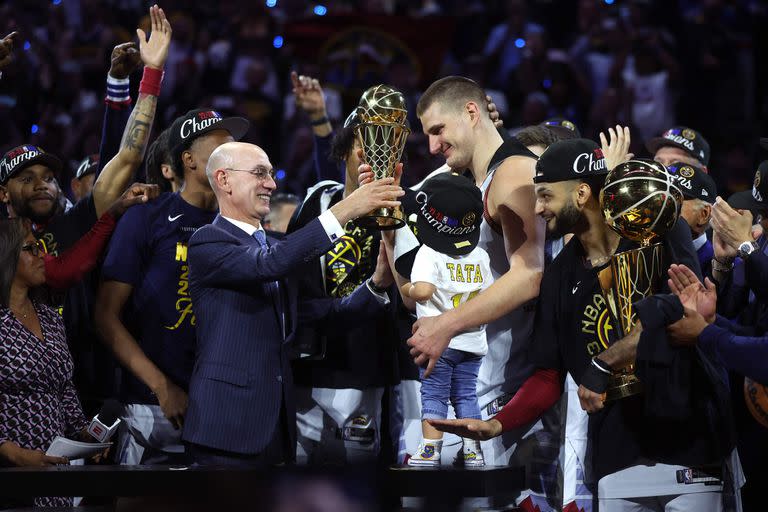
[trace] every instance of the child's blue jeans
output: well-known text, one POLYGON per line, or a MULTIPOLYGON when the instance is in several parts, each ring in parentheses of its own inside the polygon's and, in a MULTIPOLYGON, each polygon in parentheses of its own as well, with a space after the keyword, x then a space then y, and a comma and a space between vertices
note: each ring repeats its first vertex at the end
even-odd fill
POLYGON ((432 373, 424 380, 424 368, 420 368, 422 408, 422 419, 445 419, 447 415, 449 398, 453 406, 457 418, 468 418, 481 419, 476 389, 476 384, 482 356, 463 351, 447 348, 434 366, 432 373))

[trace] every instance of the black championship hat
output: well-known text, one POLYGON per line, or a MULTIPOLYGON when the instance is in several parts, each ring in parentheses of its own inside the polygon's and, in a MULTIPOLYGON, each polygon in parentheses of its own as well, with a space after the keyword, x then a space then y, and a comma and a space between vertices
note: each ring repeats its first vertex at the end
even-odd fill
POLYGON ((168 143, 168 148, 173 158, 181 151, 187 149, 196 138, 214 130, 226 130, 231 134, 235 141, 239 141, 247 132, 249 127, 249 121, 240 117, 223 118, 217 111, 210 109, 198 109, 189 111, 185 114, 175 119, 170 129, 168 143))
POLYGON ((96 172, 98 168, 100 158, 99 154, 92 154, 83 159, 76 170, 75 176, 78 180, 89 174, 92 174, 96 172))
POLYGON ((581 179, 591 175, 606 175, 608 171, 602 151, 594 141, 587 139, 579 138, 558 141, 548 147, 543 153, 537 162, 534 183, 550 183, 581 179))
POLYGON ((41 164, 53 170, 55 174, 59 174, 62 168, 62 162, 55 156, 45 152, 41 147, 30 145, 22 145, 12 149, 5 153, 0 163, 0 185, 5 185, 12 176, 25 168, 35 164, 41 164))
POLYGON ((550 129, 563 139, 574 138, 581 138, 580 132, 574 123, 569 120, 562 118, 550 118, 539 124, 550 129))
POLYGON ((651 139, 646 142, 646 148, 651 154, 655 154, 658 149, 665 146, 672 146, 677 147, 687 152, 694 158, 698 159, 704 166, 708 166, 710 155, 710 148, 709 144, 703 136, 698 131, 682 126, 678 126, 665 131, 660 137, 656 137, 651 139))
POLYGON ((452 172, 445 172, 428 179, 416 195, 416 202, 419 206, 416 224, 420 240, 435 251, 445 254, 455 256, 468 254, 476 247, 479 240, 483 211, 483 204, 481 192, 470 179, 452 172))
POLYGON ((730 196, 727 202, 732 208, 737 209, 756 211, 763 211, 768 210, 768 159, 760 164, 755 174, 752 189, 738 192, 730 196))
POLYGON ((675 162, 665 167, 672 177, 675 183, 682 192, 685 199, 700 199, 713 205, 717 196, 717 189, 714 180, 704 170, 699 167, 680 162, 675 162))

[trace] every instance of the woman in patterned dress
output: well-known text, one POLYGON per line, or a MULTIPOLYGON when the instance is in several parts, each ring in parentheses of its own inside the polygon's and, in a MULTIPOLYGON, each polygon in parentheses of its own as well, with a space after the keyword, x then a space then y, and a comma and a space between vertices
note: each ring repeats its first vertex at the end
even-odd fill
MULTIPOLYGON (((0 219, 0 466, 45 466, 68 463, 64 458, 47 456, 44 452, 57 435, 85 439, 87 423, 72 382, 73 363, 67 344, 63 320, 56 310, 35 299, 35 289, 45 283, 45 270, 42 249, 26 224, 21 219, 0 219)), ((33 499, 36 506, 72 506, 72 498, 38 498, 33 499)))

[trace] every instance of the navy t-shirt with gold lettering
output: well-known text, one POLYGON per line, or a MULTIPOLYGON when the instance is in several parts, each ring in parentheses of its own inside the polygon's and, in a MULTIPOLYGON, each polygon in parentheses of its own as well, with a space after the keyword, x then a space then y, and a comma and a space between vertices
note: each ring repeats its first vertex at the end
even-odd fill
MULTIPOLYGON (((102 271, 102 280, 122 282, 133 286, 133 292, 123 311, 123 322, 147 355, 167 377, 183 389, 187 390, 194 362, 195 336, 195 321, 188 288, 187 248, 189 239, 198 228, 213 221, 217 212, 204 210, 191 205, 181 198, 178 193, 168 193, 151 202, 130 208, 119 222, 112 238, 102 271)), ((121 396, 124 403, 157 403, 156 398, 145 385, 128 371, 124 371, 121 396)))

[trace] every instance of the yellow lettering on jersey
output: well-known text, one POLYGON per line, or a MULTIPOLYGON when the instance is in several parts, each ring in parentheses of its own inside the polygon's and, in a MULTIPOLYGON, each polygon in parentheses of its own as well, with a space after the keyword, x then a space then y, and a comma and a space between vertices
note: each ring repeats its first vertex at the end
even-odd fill
MULTIPOLYGON (((179 314, 177 321, 173 326, 164 326, 169 330, 177 330, 188 318, 190 325, 194 326, 197 322, 193 312, 192 301, 188 291, 189 279, 188 265, 183 265, 181 269, 182 272, 178 280, 179 287, 177 293, 178 298, 176 302, 176 309, 179 314)), ((178 258, 178 251, 181 244, 184 248, 184 256, 186 259, 186 245, 177 242, 177 260, 178 258)))
POLYGON ((456 282, 460 282, 464 283, 465 282, 462 270, 462 266, 460 264, 456 265, 456 282))
POLYGON ((470 264, 465 264, 464 266, 465 268, 466 280, 467 284, 472 282, 472 274, 475 269, 474 270, 474 265, 470 264))
POLYGON ((176 247, 176 252, 175 261, 187 262, 187 258, 188 246, 182 242, 177 242, 176 247))
POLYGON ((451 281, 456 281, 455 273, 454 271, 455 265, 452 263, 446 263, 446 265, 450 272, 450 277, 451 281))
POLYGON ((475 276, 474 283, 483 283, 483 277, 480 269, 480 265, 475 265, 475 276))

